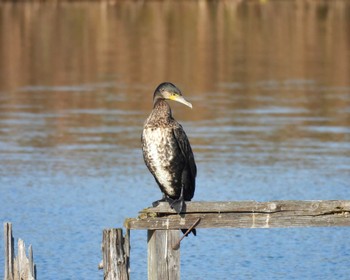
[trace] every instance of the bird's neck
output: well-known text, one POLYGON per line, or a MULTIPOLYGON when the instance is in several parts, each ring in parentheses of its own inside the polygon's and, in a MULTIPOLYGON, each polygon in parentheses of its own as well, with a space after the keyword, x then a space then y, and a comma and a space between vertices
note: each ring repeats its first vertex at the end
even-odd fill
POLYGON ((172 117, 171 109, 168 103, 163 99, 157 99, 154 104, 152 114, 155 118, 159 119, 170 120, 172 117))

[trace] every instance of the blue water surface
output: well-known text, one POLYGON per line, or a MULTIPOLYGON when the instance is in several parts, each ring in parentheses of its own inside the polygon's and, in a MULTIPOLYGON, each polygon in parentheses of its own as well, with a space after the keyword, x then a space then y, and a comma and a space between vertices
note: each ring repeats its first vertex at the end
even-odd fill
MULTIPOLYGON (((22 238, 27 246, 32 243, 38 279, 60 280, 103 279, 103 272, 97 269, 102 258, 101 245, 103 229, 121 227, 126 218, 137 217, 139 211, 161 197, 161 193, 143 162, 140 139, 143 123, 152 109, 152 94, 159 83, 166 81, 174 82, 193 105, 193 110, 171 102, 174 116, 183 126, 190 140, 198 168, 194 201, 350 200, 350 99, 349 60, 350 24, 349 1, 201 1, 38 1, 0 2, 0 223, 12 222, 14 239, 22 238)), ((196 237, 190 236, 181 242, 181 280, 220 279, 304 279, 309 280, 350 279, 350 227, 253 229, 198 229, 196 237)), ((147 280, 147 232, 135 229, 131 234, 131 280, 147 280)), ((4 273, 4 242, 0 240, 0 278, 4 273)))
MULTIPOLYGON (((125 218, 137 216, 138 211, 148 206, 161 195, 158 188, 144 165, 139 144, 139 135, 142 128, 143 116, 138 113, 119 111, 112 112, 91 110, 82 112, 89 115, 99 114, 109 119, 117 118, 122 125, 117 126, 107 123, 99 127, 71 127, 69 133, 78 137, 72 144, 63 143, 49 147, 32 141, 49 138, 51 131, 43 126, 53 116, 45 114, 29 113, 7 117, 2 123, 0 180, 1 222, 12 221, 15 239, 21 238, 33 246, 39 279, 101 279, 104 275, 96 268, 101 259, 102 229, 113 227, 121 227, 125 218), (118 118, 127 114, 135 125, 130 125, 127 117, 123 121, 118 118), (122 139, 132 141, 128 146, 122 139), (24 128, 29 124, 34 130, 24 128)), ((276 122, 263 122, 263 129, 259 124, 262 118, 269 118, 270 110, 249 113, 244 112, 240 119, 241 125, 229 126, 229 118, 196 122, 186 121, 184 127, 192 140, 198 167, 198 177, 195 201, 254 200, 262 201, 290 199, 310 200, 317 199, 346 199, 350 196, 349 183, 349 142, 323 142, 300 138, 297 143, 284 143, 277 145, 258 137, 260 133, 268 134, 275 129, 276 122), (246 128, 250 121, 255 124, 246 128)), ((348 264, 350 260, 349 228, 300 228, 290 229, 199 229, 197 237, 186 238, 181 245, 181 275, 185 279, 347 279, 350 271, 348 264)), ((131 231, 131 279, 145 279, 147 274, 146 231, 131 231)), ((317 130, 323 133, 338 133, 319 126, 317 130)), ((282 116, 285 122, 294 122, 293 117, 282 116)), ((68 115, 78 114, 76 110, 67 111, 68 115)), ((0 249, 4 249, 1 242, 0 249)), ((2 253, 0 259, 4 261, 2 253)))

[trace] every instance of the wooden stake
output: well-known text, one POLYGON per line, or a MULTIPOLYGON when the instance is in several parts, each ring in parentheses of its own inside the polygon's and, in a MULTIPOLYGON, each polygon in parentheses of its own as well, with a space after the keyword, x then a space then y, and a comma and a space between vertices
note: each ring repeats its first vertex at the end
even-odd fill
POLYGON ((4 223, 4 229, 5 249, 5 271, 4 280, 13 280, 14 262, 14 239, 12 235, 12 224, 10 223, 4 223))
POLYGON ((128 230, 127 238, 123 238, 123 232, 121 228, 115 229, 107 229, 103 230, 102 252, 103 256, 104 280, 129 280, 129 243, 128 230))
POLYGON ((180 280, 180 250, 173 250, 172 245, 178 241, 179 237, 179 230, 148 230, 148 280, 180 280))

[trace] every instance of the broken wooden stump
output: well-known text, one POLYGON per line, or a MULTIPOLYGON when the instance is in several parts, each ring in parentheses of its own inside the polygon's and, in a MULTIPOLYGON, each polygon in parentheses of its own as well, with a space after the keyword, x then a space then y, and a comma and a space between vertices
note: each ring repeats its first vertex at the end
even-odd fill
POLYGON ((4 280, 36 280, 36 267, 33 260, 33 253, 31 244, 29 247, 28 254, 28 258, 26 255, 25 244, 23 240, 19 239, 18 242, 18 252, 16 257, 14 251, 14 239, 12 233, 12 224, 7 222, 4 225, 5 252, 5 271, 4 280))
POLYGON ((122 228, 117 228, 115 229, 107 229, 103 230, 102 251, 103 257, 102 264, 98 267, 104 270, 104 280, 129 280, 129 261, 130 251, 129 234, 129 230, 124 238, 122 228))

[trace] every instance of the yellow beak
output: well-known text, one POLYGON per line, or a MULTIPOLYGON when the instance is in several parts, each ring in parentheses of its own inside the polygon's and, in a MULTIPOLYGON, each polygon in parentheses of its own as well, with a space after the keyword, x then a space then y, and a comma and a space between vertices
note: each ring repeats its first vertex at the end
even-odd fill
POLYGON ((176 95, 171 95, 169 99, 175 101, 176 101, 185 105, 191 108, 192 110, 192 104, 184 99, 182 96, 178 95, 174 96, 176 95))

